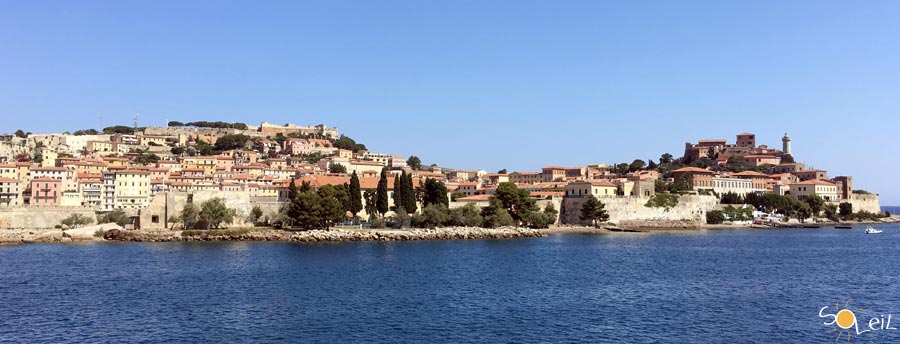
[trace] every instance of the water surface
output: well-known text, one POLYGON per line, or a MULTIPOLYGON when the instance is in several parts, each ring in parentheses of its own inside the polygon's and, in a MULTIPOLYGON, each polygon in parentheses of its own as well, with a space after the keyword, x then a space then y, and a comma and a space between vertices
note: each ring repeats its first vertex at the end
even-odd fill
MULTIPOLYGON (((557 235, 535 239, 323 244, 263 243, 134 243, 40 244, 0 247, 0 341, 31 342, 386 342, 637 342, 833 342, 834 336, 818 316, 819 308, 852 298, 851 308, 863 308, 859 315, 900 314, 900 233, 885 224, 885 235, 862 235, 862 227, 851 230, 723 230, 676 233, 594 235, 557 235)), ((852 336, 853 342, 882 342, 900 340, 900 330, 852 336)))

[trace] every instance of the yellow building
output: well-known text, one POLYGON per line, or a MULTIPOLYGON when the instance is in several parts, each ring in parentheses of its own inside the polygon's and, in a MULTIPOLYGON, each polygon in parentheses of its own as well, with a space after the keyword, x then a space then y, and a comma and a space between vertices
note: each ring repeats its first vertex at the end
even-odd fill
POLYGON ((617 186, 609 181, 601 180, 593 180, 591 181, 577 181, 568 184, 565 189, 566 197, 586 197, 590 195, 600 198, 603 197, 616 197, 617 186))
POLYGON ((181 161, 182 169, 187 169, 198 168, 203 169, 205 174, 210 176, 215 174, 217 166, 218 161, 218 157, 214 156, 202 156, 198 157, 186 157, 181 161))
POLYGON ((141 146, 162 146, 166 145, 166 136, 148 135, 142 135, 138 137, 141 146))
POLYGON ((801 199, 812 195, 816 195, 829 202, 834 202, 839 200, 838 195, 837 185, 828 181, 812 179, 810 180, 804 181, 797 183, 790 184, 790 193, 794 198, 801 199))
POLYGON ((115 200, 116 208, 121 209, 136 209, 143 208, 149 205, 151 188, 150 187, 151 182, 149 173, 145 171, 130 170, 116 171, 115 184, 115 200))

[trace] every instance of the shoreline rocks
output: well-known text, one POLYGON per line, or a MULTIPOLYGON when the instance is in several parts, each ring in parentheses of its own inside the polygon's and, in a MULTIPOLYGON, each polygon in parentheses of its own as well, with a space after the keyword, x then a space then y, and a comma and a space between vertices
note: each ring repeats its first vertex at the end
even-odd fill
POLYGON ((104 241, 155 242, 186 242, 247 241, 315 242, 391 241, 452 240, 497 239, 529 238, 547 236, 542 230, 523 228, 498 228, 494 229, 471 227, 449 227, 451 228, 398 230, 374 230, 364 231, 339 229, 300 231, 295 232, 266 229, 262 230, 229 230, 195 231, 184 233, 180 231, 161 231, 157 232, 147 231, 127 231, 115 229, 107 231, 104 235, 104 241))

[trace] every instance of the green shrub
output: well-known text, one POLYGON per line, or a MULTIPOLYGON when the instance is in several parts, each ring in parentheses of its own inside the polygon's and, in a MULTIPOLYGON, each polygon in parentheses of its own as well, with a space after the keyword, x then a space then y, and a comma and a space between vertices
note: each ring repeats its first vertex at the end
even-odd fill
POLYGON ((654 194, 645 204, 646 207, 665 208, 666 211, 678 205, 679 201, 679 196, 675 194, 654 194))
POLYGON ((725 217, 722 211, 714 210, 707 212, 706 216, 706 220, 708 224, 720 224, 724 222, 725 221, 725 217))

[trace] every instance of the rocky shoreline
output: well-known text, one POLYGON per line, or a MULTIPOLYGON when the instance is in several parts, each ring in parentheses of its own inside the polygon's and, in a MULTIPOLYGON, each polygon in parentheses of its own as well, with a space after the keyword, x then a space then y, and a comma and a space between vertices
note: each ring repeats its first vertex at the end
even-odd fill
POLYGON ((542 237, 547 235, 543 232, 535 229, 506 227, 493 229, 472 227, 455 227, 432 229, 388 230, 346 230, 342 229, 297 231, 288 231, 262 228, 204 231, 139 231, 124 230, 117 226, 104 228, 88 228, 63 231, 59 230, 37 231, 13 231, 7 230, 0 232, 0 244, 86 242, 160 242, 247 241, 308 242, 396 241, 445 240, 504 239, 542 237))

